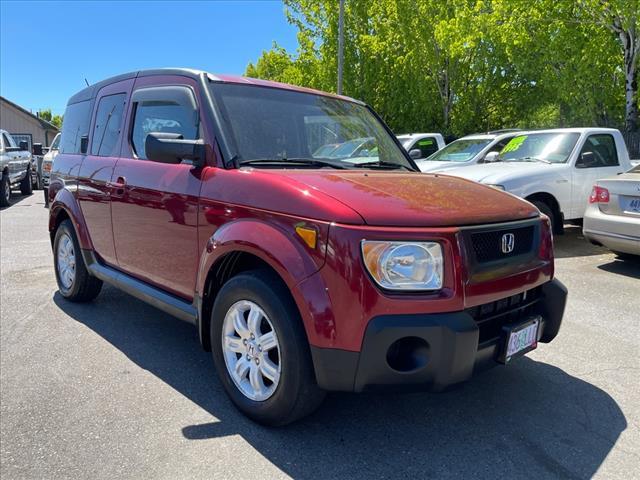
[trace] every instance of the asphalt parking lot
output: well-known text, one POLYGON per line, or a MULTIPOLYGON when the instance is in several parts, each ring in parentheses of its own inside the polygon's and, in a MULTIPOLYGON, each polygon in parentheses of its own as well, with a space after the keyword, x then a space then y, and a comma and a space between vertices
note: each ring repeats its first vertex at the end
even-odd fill
POLYGON ((95 303, 79 305, 66 302, 57 294, 41 190, 0 212, 1 254, 0 390, 1 478, 318 478, 625 478, 637 477, 640 465, 640 265, 619 261, 605 249, 588 245, 575 226, 556 240, 557 275, 570 289, 564 323, 558 338, 511 365, 486 372, 460 388, 443 394, 330 395, 317 414, 286 428, 270 429, 253 424, 234 409, 217 380, 209 354, 200 350, 194 328, 106 285, 95 303))

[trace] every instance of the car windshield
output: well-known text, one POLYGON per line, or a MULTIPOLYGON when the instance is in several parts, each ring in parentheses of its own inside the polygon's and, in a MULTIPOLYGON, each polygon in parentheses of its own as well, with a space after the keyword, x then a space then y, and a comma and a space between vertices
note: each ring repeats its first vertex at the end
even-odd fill
POLYGON ((466 162, 472 159, 492 141, 491 139, 459 139, 449 144, 426 159, 429 161, 441 161, 466 162))
POLYGON ((523 162, 562 163, 566 162, 576 144, 579 137, 579 133, 573 132, 548 132, 544 133, 532 133, 519 135, 510 140, 500 152, 497 161, 514 162, 523 162))
POLYGON ((629 173, 640 173, 640 164, 638 164, 630 170, 629 169, 629 173))
POLYGON ((330 166, 336 168, 378 168, 415 170, 403 152, 380 122, 367 107, 357 103, 317 94, 259 86, 212 82, 211 90, 222 118, 223 127, 233 143, 238 162, 258 167, 299 168, 321 168, 330 166))

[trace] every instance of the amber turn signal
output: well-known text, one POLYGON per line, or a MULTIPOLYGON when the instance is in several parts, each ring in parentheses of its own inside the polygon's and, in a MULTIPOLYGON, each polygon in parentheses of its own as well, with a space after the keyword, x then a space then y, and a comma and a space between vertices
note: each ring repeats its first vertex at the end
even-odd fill
POLYGON ((317 240, 317 233, 315 229, 307 227, 301 226, 296 226, 295 229, 296 232, 310 248, 315 249, 317 240))

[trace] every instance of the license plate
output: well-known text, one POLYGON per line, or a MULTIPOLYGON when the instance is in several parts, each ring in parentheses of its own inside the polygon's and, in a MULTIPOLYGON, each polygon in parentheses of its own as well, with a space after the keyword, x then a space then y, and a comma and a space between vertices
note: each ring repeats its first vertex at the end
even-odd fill
POLYGON ((525 354, 537 347, 538 329, 542 317, 536 316, 517 326, 507 326, 503 327, 504 335, 504 342, 502 352, 499 358, 500 363, 509 363, 512 359, 525 354))
POLYGON ((631 196, 627 197, 621 197, 622 203, 622 210, 626 212, 633 213, 640 213, 640 197, 631 196))

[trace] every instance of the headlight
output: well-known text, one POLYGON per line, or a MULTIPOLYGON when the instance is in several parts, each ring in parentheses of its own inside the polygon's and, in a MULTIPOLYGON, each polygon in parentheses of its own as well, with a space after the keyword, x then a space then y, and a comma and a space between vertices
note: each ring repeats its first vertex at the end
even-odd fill
POLYGON ((488 184, 488 186, 492 187, 499 190, 505 191, 505 187, 503 185, 493 184, 488 184))
POLYGON ((441 244, 434 242, 400 242, 372 241, 362 240, 362 252, 365 264, 367 269, 374 279, 382 288, 396 290, 437 290, 442 288, 443 276, 443 260, 441 244))

